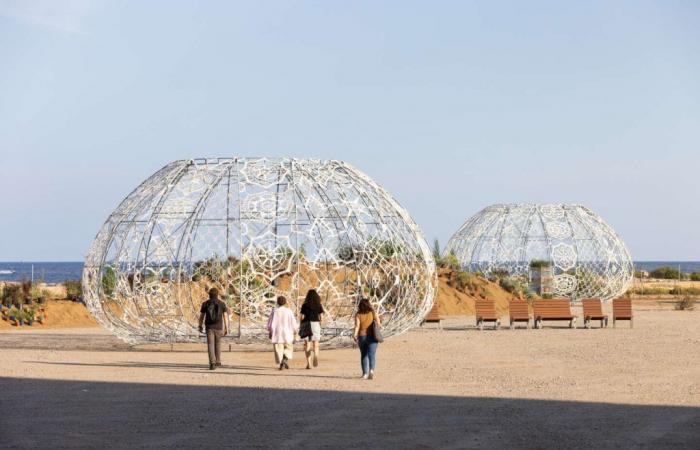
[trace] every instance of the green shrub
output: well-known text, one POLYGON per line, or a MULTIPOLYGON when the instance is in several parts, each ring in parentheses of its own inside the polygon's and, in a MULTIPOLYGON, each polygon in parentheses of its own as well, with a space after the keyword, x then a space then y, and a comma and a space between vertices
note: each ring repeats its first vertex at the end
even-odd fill
POLYGON ((440 265, 441 259, 441 254, 440 247, 438 239, 434 239, 432 252, 434 260, 436 264, 436 265, 440 265))
POLYGON ((657 268, 650 272, 650 277, 658 279, 679 279, 681 274, 677 268, 666 266, 657 268))
POLYGON ((476 286, 473 275, 471 273, 463 271, 458 271, 456 277, 456 288, 464 293, 468 290, 474 290, 475 286, 476 286))
POLYGON ((512 294, 516 294, 518 291, 519 287, 517 281, 511 277, 505 277, 499 279, 499 283, 500 287, 504 289, 506 291, 512 294))
POLYGON ((502 268, 498 268, 491 270, 489 279, 494 282, 500 279, 509 277, 510 276, 510 272, 506 269, 502 268))
POLYGON ((23 320, 27 323, 32 323, 35 321, 36 309, 34 308, 25 308, 23 312, 23 320))
POLYGON ((684 297, 675 304, 675 309, 678 310, 693 310, 695 305, 695 299, 691 297, 687 296, 684 297))
POLYGON ((82 290, 82 284, 80 280, 65 280, 64 285, 66 289, 66 298, 73 301, 77 301, 82 298, 83 293, 82 290))
POLYGON ((12 318, 19 319, 20 310, 18 307, 14 306, 9 310, 8 315, 7 313, 8 318, 12 318))
POLYGON ((41 301, 51 296, 51 292, 45 289, 41 289, 36 283, 31 286, 30 291, 29 300, 34 301, 41 301))
POLYGON ((401 255, 404 249, 400 244, 396 244, 388 240, 385 240, 374 237, 368 240, 364 251, 372 256, 376 255, 384 259, 390 259, 396 255, 401 255))
POLYGON ((24 299, 21 285, 15 284, 7 284, 3 291, 2 303, 5 305, 18 307, 24 303, 24 299))
POLYGON ((669 294, 674 295, 700 295, 700 288, 693 287, 689 287, 683 288, 673 287, 675 288, 670 289, 669 294))
POLYGON ((460 271, 461 267, 461 266, 457 257, 454 253, 451 252, 443 258, 442 263, 442 267, 446 267, 453 270, 458 271, 460 271))
POLYGON ((23 279, 20 284, 21 286, 21 290, 25 301, 31 298, 31 296, 33 284, 30 280, 24 279, 23 279))
POLYGON ((530 288, 527 282, 519 278, 509 276, 509 277, 500 278, 498 282, 501 288, 510 293, 514 295, 523 297, 528 298, 532 298, 536 295, 530 288))
POLYGON ((102 277, 102 291, 105 296, 110 297, 114 295, 117 282, 116 271, 111 267, 107 266, 102 277))
POLYGON ((534 268, 551 267, 552 263, 550 261, 542 260, 532 260, 530 263, 530 268, 534 268))
POLYGON ((700 272, 692 272, 690 275, 690 280, 695 281, 700 281, 700 272))

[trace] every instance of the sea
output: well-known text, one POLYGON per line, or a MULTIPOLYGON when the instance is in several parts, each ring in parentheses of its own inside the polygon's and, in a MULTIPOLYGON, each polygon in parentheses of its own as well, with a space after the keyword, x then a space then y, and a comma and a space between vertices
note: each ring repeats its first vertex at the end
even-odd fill
MULTIPOLYGON (((82 276, 83 262, 0 262, 0 281, 20 281, 24 279, 31 280, 33 271, 33 279, 36 281, 42 281, 48 283, 61 283, 67 280, 79 280, 82 276)), ((669 266, 675 268, 679 267, 683 273, 700 272, 700 261, 636 261, 634 264, 637 270, 651 271, 658 267, 669 266)))

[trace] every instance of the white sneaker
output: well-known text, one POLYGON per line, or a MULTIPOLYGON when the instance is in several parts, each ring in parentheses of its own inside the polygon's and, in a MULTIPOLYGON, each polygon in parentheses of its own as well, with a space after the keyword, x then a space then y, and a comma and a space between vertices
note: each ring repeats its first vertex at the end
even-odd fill
POLYGON ((370 380, 374 379, 374 372, 372 369, 369 373, 368 379, 370 380))
POLYGON ((366 380, 368 379, 368 375, 367 374, 363 374, 361 377, 361 379, 366 380))

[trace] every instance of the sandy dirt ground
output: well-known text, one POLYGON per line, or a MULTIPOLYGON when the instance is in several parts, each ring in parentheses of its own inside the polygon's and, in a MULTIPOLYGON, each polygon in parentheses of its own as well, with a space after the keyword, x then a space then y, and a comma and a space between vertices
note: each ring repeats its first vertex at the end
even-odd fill
POLYGON ((615 329, 568 329, 565 324, 549 323, 544 330, 474 330, 472 316, 446 319, 442 332, 432 327, 417 329, 379 345, 377 379, 370 381, 359 380, 359 351, 349 348, 322 351, 320 367, 305 371, 302 352, 296 351, 291 370, 280 372, 274 368, 272 352, 236 347, 223 355, 224 368, 211 372, 207 370, 203 344, 130 348, 98 328, 0 331, 0 447, 62 448, 67 447, 139 448, 170 447, 394 448, 700 448, 700 311, 675 311, 651 302, 636 305, 634 329, 624 322, 615 329))

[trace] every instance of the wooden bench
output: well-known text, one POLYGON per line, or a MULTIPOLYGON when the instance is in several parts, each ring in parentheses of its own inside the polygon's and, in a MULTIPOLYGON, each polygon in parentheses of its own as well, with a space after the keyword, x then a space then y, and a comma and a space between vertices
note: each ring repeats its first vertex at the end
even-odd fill
POLYGON ((529 306, 527 302, 518 300, 514 300, 509 302, 509 310, 510 328, 514 330, 516 322, 525 322, 528 330, 530 327, 530 317, 529 306))
POLYGON ((619 298, 613 300, 613 327, 616 327, 616 320, 629 320, 630 324, 630 328, 633 328, 633 320, 632 303, 631 299, 627 298, 619 298))
POLYGON ((556 321, 569 321, 569 328, 575 328, 576 316, 571 313, 570 302, 568 299, 548 299, 546 300, 538 300, 534 302, 534 322, 535 328, 541 329, 543 320, 556 321))
POLYGON ((597 298, 590 298, 588 299, 583 299, 582 301, 584 321, 584 326, 588 329, 590 329, 593 320, 600 320, 601 328, 607 327, 608 323, 608 316, 602 312, 602 307, 601 300, 597 298))
POLYGON ((500 319, 497 314, 495 310, 495 302, 491 300, 476 300, 475 304, 476 316, 476 324, 479 329, 483 331, 484 322, 494 322, 494 329, 498 329, 500 326, 500 319))
POLYGON ((421 327, 426 323, 437 323, 439 329, 442 329, 442 325, 441 323, 443 319, 442 318, 439 313, 438 302, 436 298, 431 309, 425 317, 421 323, 421 327))

